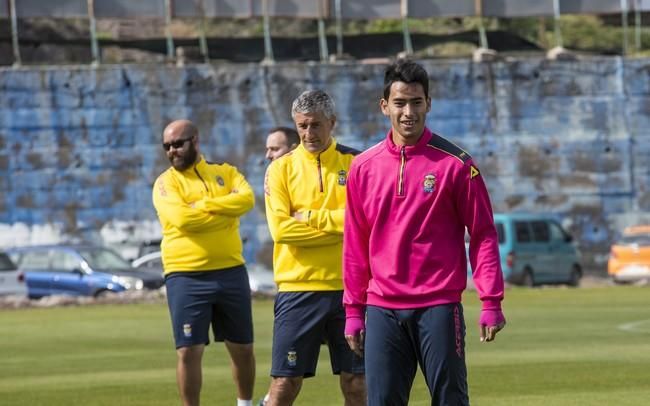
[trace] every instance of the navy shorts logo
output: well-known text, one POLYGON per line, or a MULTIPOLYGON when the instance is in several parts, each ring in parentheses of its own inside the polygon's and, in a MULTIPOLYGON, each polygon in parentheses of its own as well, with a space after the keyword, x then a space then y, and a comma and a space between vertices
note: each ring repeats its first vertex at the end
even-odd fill
POLYGON ((435 175, 431 174, 427 174, 424 178, 423 187, 424 192, 427 193, 433 193, 435 190, 436 183, 436 179, 435 175))
POLYGON ((287 356, 287 362, 290 368, 291 367, 295 367, 297 364, 297 355, 296 351, 288 351, 287 356))
POLYGON ((191 324, 184 324, 183 327, 183 333, 185 337, 192 337, 192 329, 191 324))

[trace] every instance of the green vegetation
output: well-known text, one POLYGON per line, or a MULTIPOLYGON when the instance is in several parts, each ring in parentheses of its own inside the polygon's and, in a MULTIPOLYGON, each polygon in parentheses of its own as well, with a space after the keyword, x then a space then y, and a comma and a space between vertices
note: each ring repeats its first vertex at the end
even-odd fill
MULTIPOLYGON (((409 32, 413 35, 422 34, 434 36, 425 48, 416 49, 416 57, 468 57, 478 45, 478 31, 481 21, 486 30, 489 44, 496 49, 506 41, 508 52, 533 51, 537 48, 541 53, 558 45, 555 34, 555 23, 553 17, 489 18, 480 19, 476 17, 456 18, 431 17, 424 19, 408 19, 409 32)), ((622 54, 624 33, 620 16, 615 14, 610 16, 564 15, 558 20, 563 46, 567 49, 581 53, 600 54, 622 54)), ((62 40, 88 40, 88 23, 86 19, 59 19, 35 18, 21 21, 20 39, 30 39, 58 38, 62 40)), ((158 19, 125 20, 101 19, 97 21, 98 36, 101 40, 164 39, 164 25, 158 19)), ((262 38, 264 30, 262 18, 234 19, 217 18, 205 20, 205 32, 208 38, 262 38)), ((342 30, 344 37, 365 34, 402 34, 402 19, 378 19, 374 20, 343 20, 342 30)), ((317 20, 276 17, 270 20, 271 37, 315 37, 319 34, 317 20)), ((627 55, 642 56, 650 55, 650 32, 647 27, 649 23, 647 13, 641 16, 641 29, 637 33, 635 13, 630 13, 627 20, 627 55)), ((202 21, 194 19, 175 18, 170 27, 173 37, 178 40, 198 38, 202 21)), ((325 21, 326 34, 330 36, 336 36, 337 27, 334 19, 325 21)))
MULTIPOLYGON (((475 326, 479 305, 474 292, 466 292, 465 311, 468 325, 467 348, 471 400, 475 405, 644 405, 650 397, 650 312, 647 287, 625 286, 587 289, 509 289, 505 306, 508 325, 494 343, 480 343, 475 326)), ((178 405, 174 372, 175 360, 166 304, 116 305, 0 311, 0 404, 5 405, 178 405)), ((219 344, 208 347, 204 362, 203 404, 234 405, 235 394, 224 348, 219 344)), ((258 371, 256 398, 263 394, 268 384, 273 301, 263 300, 254 303, 258 371)), ((327 352, 324 346, 317 377, 305 382, 297 404, 342 405, 337 379, 330 374, 327 352)), ((422 377, 418 375, 412 394, 410 405, 428 405, 428 395, 422 377)))
MULTIPOLYGON (((582 15, 564 15, 558 20, 563 46, 571 50, 592 53, 618 54, 622 52, 624 31, 619 16, 605 17, 582 15)), ((553 17, 523 17, 519 18, 484 18, 482 22, 487 32, 501 31, 530 42, 543 50, 552 48, 557 45, 555 34, 555 26, 553 17)), ((444 36, 477 31, 481 21, 477 17, 457 18, 447 18, 433 17, 425 19, 408 19, 408 26, 411 34, 426 34, 444 36)), ((380 19, 376 20, 343 20, 343 35, 398 33, 402 33, 402 21, 398 19, 380 19)), ((217 20, 209 22, 208 35, 221 36, 230 36, 231 31, 236 36, 264 35, 260 19, 250 20, 217 20)), ((271 36, 318 36, 316 21, 284 18, 273 18, 271 22, 271 36)), ((628 17, 628 53, 643 52, 644 48, 650 47, 650 34, 642 24, 640 39, 641 50, 635 51, 635 17, 631 13, 628 17)), ((448 47, 436 45, 436 55, 449 56, 469 53, 471 49, 452 44, 448 47)), ((326 30, 328 35, 336 35, 336 25, 334 20, 326 21, 326 30)))

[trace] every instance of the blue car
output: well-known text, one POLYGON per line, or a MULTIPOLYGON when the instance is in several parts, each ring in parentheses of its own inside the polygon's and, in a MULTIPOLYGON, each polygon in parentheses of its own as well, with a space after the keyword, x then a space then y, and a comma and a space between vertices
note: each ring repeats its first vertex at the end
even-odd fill
MULTIPOLYGON (((519 284, 530 287, 541 284, 567 284, 571 286, 577 286, 582 276, 579 253, 573 243, 573 239, 561 226, 555 216, 535 213, 500 213, 494 215, 495 225, 497 230, 501 263, 504 279, 510 283, 519 284)), ((470 268, 468 264, 468 273, 470 268)))
POLYGON ((163 285, 164 281, 162 275, 136 270, 117 253, 104 247, 85 245, 50 245, 24 247, 7 250, 9 255, 24 273, 29 297, 36 298, 51 295, 98 296, 110 292, 119 292, 127 290, 158 289, 163 285))

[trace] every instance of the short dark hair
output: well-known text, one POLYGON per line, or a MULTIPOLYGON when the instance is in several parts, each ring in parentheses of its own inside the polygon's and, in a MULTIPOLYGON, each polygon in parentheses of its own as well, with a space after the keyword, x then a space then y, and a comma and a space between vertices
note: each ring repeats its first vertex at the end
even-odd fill
POLYGON ((391 85, 396 82, 403 82, 408 84, 413 83, 418 83, 422 85, 426 99, 429 97, 429 80, 427 72, 422 66, 415 62, 407 59, 398 59, 398 60, 386 68, 384 78, 384 89, 383 96, 385 100, 388 100, 390 93, 391 85))
POLYGON ((272 128, 267 134, 271 134, 275 132, 282 132, 287 140, 288 146, 295 145, 300 145, 300 140, 298 132, 293 128, 282 126, 272 128))

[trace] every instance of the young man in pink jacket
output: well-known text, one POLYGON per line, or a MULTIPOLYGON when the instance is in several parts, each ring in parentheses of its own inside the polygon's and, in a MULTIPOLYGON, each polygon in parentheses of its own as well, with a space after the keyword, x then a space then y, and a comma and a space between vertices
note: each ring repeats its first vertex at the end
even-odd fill
POLYGON ((464 347, 465 330, 461 296, 466 286, 467 264, 464 239, 466 229, 471 237, 469 253, 474 282, 482 303, 479 325, 481 341, 490 342, 506 323, 501 308, 504 291, 496 231, 489 197, 479 170, 467 153, 449 141, 431 132, 424 124, 431 105, 427 72, 415 62, 400 60, 385 70, 384 92, 380 105, 383 114, 389 118, 392 126, 385 140, 356 157, 351 166, 348 177, 343 250, 344 304, 346 311, 345 335, 350 347, 365 358, 368 405, 406 405, 418 364, 422 367, 434 405, 469 405, 464 347))

